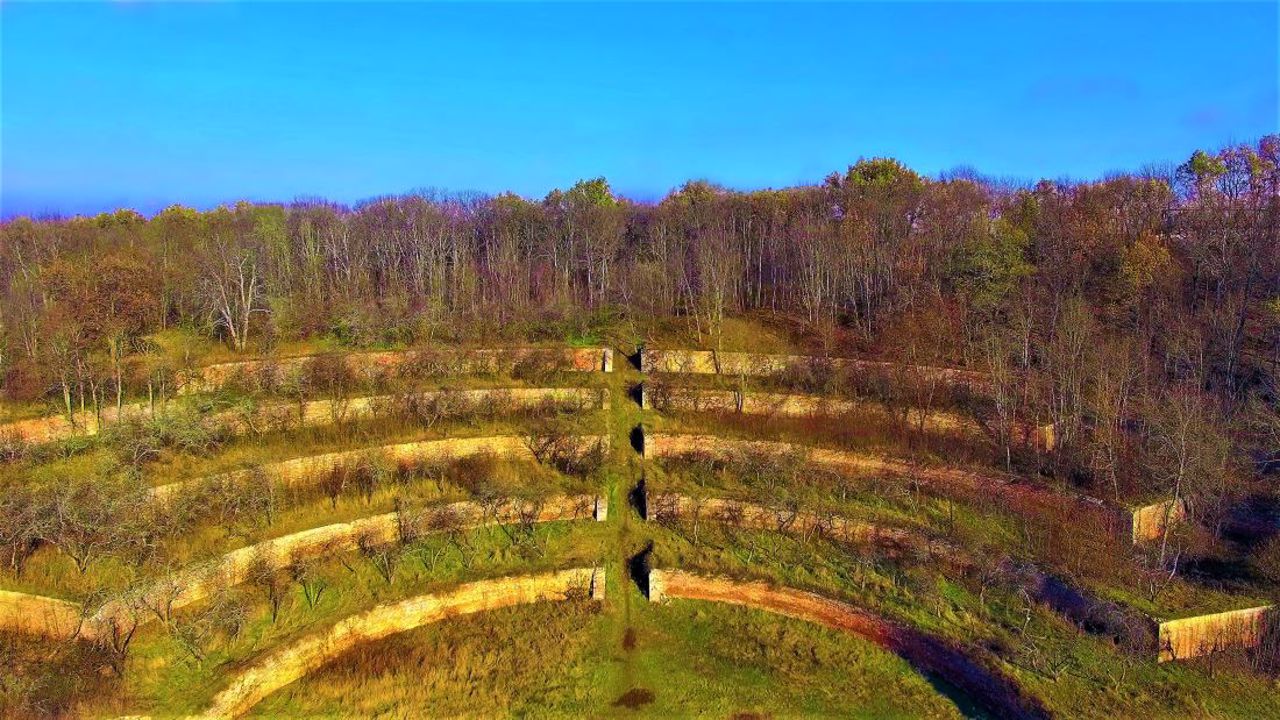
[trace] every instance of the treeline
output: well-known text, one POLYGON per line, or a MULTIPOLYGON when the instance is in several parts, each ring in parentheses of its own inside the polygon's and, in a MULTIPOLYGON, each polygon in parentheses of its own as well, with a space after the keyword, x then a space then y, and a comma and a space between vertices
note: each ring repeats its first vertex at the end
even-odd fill
POLYGON ((1280 138, 1271 135, 1254 144, 1196 153, 1179 168, 1084 183, 1048 182, 1016 190, 974 177, 925 178, 891 159, 864 160, 814 186, 739 193, 701 182, 688 183, 653 205, 617 198, 603 179, 588 180, 535 201, 508 194, 495 196, 420 194, 375 199, 350 208, 320 201, 222 207, 204 213, 176 205, 149 219, 129 210, 64 220, 5 222, 0 243, 0 365, 8 397, 108 402, 127 392, 124 370, 143 355, 149 333, 178 325, 198 328, 237 349, 269 347, 275 339, 330 335, 353 345, 486 339, 539 340, 549 332, 616 321, 682 318, 705 344, 717 345, 725 317, 751 312, 781 319, 832 353, 868 352, 917 362, 972 366, 1009 380, 1002 408, 1056 422, 1064 449, 1096 428, 1123 430, 1148 397, 1173 403, 1171 387, 1193 393, 1213 421, 1272 403, 1280 344, 1280 265, 1277 246, 1280 138))

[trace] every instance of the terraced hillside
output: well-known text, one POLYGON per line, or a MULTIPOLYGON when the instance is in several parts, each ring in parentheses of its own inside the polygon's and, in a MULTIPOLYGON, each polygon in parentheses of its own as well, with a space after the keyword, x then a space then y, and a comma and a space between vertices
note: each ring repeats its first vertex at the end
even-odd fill
POLYGON ((1223 583, 1150 565, 1174 535, 1198 530, 1167 498, 1113 496, 1104 499, 1035 470, 1035 459, 1053 451, 1053 427, 1021 418, 1005 427, 990 412, 982 373, 818 357, 681 363, 673 347, 654 360, 654 338, 602 347, 335 354, 190 367, 184 389, 149 399, 123 398, 113 413, 24 418, 0 472, 4 570, 0 575, 0 717, 686 716, 1021 717, 1280 716, 1280 695, 1267 669, 1275 657, 1274 586, 1263 580, 1223 583), (937 383, 930 401, 885 399, 884 389, 937 383), (853 374, 857 382, 813 377, 820 367, 853 374), (1138 507, 1159 507, 1158 521, 1135 519, 1138 507))

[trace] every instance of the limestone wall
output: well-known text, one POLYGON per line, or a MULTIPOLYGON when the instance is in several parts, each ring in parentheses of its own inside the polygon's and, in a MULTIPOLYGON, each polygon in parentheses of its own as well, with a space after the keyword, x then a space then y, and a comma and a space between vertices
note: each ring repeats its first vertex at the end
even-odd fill
POLYGON ((1038 701, 1025 695, 1014 680, 970 657, 977 649, 962 650, 915 629, 898 624, 848 604, 812 593, 755 582, 738 581, 717 577, 702 576, 675 570, 652 570, 649 577, 649 600, 656 603, 679 598, 746 606, 814 623, 859 636, 900 656, 922 673, 941 677, 1000 718, 1047 718, 1048 713, 1038 701))
MULTIPOLYGON (((524 367, 562 372, 612 372, 613 352, 611 348, 507 348, 503 349, 442 349, 347 353, 342 355, 345 364, 357 377, 372 381, 404 375, 419 377, 440 377, 454 375, 507 372, 515 372, 524 367)), ((298 373, 322 354, 221 363, 184 371, 179 375, 179 394, 211 392, 230 383, 251 386, 266 375, 277 381, 298 373)))
MULTIPOLYGON (((257 470, 275 482, 288 487, 301 487, 316 482, 325 474, 346 463, 353 463, 373 453, 393 463, 415 463, 436 460, 457 459, 486 453, 505 458, 534 459, 526 437, 514 435, 420 441, 307 456, 260 466, 257 470)), ((240 470, 208 477, 168 484, 152 488, 152 497, 158 501, 166 501, 181 492, 199 487, 201 483, 223 481, 237 482, 247 480, 255 470, 240 470)), ((598 442, 608 446, 609 437, 603 436, 577 436, 572 440, 584 450, 598 442)))
POLYGON ((80 623, 81 611, 77 604, 54 598, 0 590, 0 631, 44 637, 67 638, 73 635, 80 623))
MULTIPOLYGON (((600 388, 488 388, 484 389, 448 389, 390 395, 368 396, 335 401, 283 402, 265 403, 249 411, 231 410, 211 414, 201 419, 209 425, 235 434, 284 430, 385 416, 414 404, 429 404, 444 417, 490 406, 500 413, 536 409, 544 406, 577 410, 608 407, 608 391, 600 388)), ((102 410, 101 423, 93 413, 78 413, 74 423, 63 416, 36 418, 0 425, 0 437, 11 437, 33 445, 78 436, 95 435, 104 427, 122 418, 145 418, 151 413, 146 403, 124 405, 118 413, 114 407, 102 410)))
POLYGON ((989 381, 983 373, 959 369, 898 364, 852 358, 833 358, 817 356, 766 354, 676 349, 657 349, 645 347, 641 349, 641 372, 653 373, 716 374, 760 377, 778 375, 792 370, 810 368, 894 375, 907 375, 957 386, 978 389, 989 387, 989 381))
POLYGON ((1262 606, 1252 608, 1198 616, 1159 623, 1158 629, 1158 662, 1188 659, 1223 650, 1255 647, 1260 644, 1269 625, 1277 622, 1277 611, 1275 606, 1262 606))
MULTIPOLYGON (((862 413, 878 416, 886 422, 892 419, 882 403, 815 395, 664 386, 652 388, 648 385, 641 385, 641 408, 669 411, 732 413, 773 417, 826 417, 862 413)), ((987 431, 973 418, 955 412, 931 412, 923 416, 923 429, 932 432, 949 432, 985 436, 987 431)), ((1052 450, 1055 439, 1053 425, 1037 426, 1018 424, 1013 431, 1015 438, 1044 450, 1052 450)), ((914 425, 920 420, 922 413, 916 409, 908 409, 908 421, 914 425)))
POLYGON ((1166 523, 1178 523, 1186 519, 1186 507, 1185 503, 1168 500, 1144 506, 1126 509, 1123 513, 1130 528, 1130 534, 1135 544, 1158 540, 1163 534, 1166 523))
POLYGON ((118 412, 114 406, 102 408, 100 415, 88 411, 74 413, 73 420, 64 415, 40 417, 0 424, 0 438, 7 438, 30 444, 38 444, 83 435, 96 435, 102 427, 123 418, 142 417, 147 414, 149 406, 144 403, 131 403, 122 406, 118 412))
POLYGON ((600 599, 604 584, 604 568, 573 569, 538 575, 513 577, 469 583, 450 590, 383 605, 341 620, 331 627, 304 637, 281 649, 268 653, 241 673, 217 695, 203 718, 230 718, 243 714, 264 698, 321 667, 355 646, 456 616, 534 602, 562 600, 580 593, 590 593, 591 598, 600 599))
POLYGON ((1115 509, 1101 501, 1083 496, 1068 494, 1012 480, 1004 476, 957 468, 920 466, 903 459, 868 455, 853 452, 803 446, 784 442, 730 439, 712 435, 651 433, 645 432, 643 440, 642 456, 649 459, 695 454, 726 459, 751 454, 778 454, 799 453, 809 462, 845 472, 861 474, 884 474, 904 477, 950 492, 965 494, 971 497, 997 496, 1022 508, 1066 509, 1072 512, 1084 513, 1108 527, 1115 526, 1115 509))
POLYGON ((109 630, 113 622, 120 625, 145 624, 158 618, 158 613, 167 613, 206 598, 218 589, 246 582, 255 565, 281 571, 297 559, 314 558, 355 551, 362 541, 376 545, 443 532, 470 530, 498 523, 529 522, 537 523, 586 519, 607 520, 607 499, 601 496, 582 495, 550 497, 539 503, 510 501, 489 515, 480 504, 466 501, 411 510, 401 514, 395 512, 313 528, 241 548, 220 557, 157 580, 129 598, 110 601, 80 624, 80 607, 73 603, 40 596, 0 591, 0 629, 54 638, 67 638, 79 631, 79 636, 90 640, 109 630))
POLYGON ((909 529, 878 525, 830 513, 803 512, 769 507, 733 499, 717 498, 695 498, 677 494, 659 493, 646 496, 645 518, 651 521, 691 521, 701 520, 735 527, 761 529, 805 537, 818 536, 849 544, 878 546, 893 554, 914 553, 936 555, 953 564, 967 567, 972 563, 958 547, 939 541, 935 541, 909 529))

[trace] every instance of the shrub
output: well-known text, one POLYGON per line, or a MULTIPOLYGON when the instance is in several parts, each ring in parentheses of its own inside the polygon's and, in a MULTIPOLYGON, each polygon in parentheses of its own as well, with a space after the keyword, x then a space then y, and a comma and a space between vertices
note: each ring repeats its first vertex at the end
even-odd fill
POLYGON ((603 466, 607 456, 607 449, 603 442, 595 438, 585 438, 569 434, 564 428, 550 424, 545 424, 536 432, 526 437, 526 444, 538 462, 552 467, 564 473, 584 478, 595 473, 603 466))
POLYGON ((45 513, 46 508, 33 491, 21 484, 0 491, 0 549, 4 554, 6 563, 15 576, 20 576, 27 561, 39 546, 39 541, 48 534, 50 519, 45 513))
POLYGON ((137 466, 156 459, 166 450, 198 455, 210 454, 225 441, 225 434, 209 427, 194 410, 183 408, 146 417, 127 418, 106 428, 103 441, 115 449, 122 462, 137 466))
POLYGON ((533 350, 519 357, 512 366, 511 371, 512 377, 522 381, 541 384, 545 383, 556 376, 559 369, 557 359, 552 353, 538 350, 533 350))
POLYGON ((359 381, 348 364, 346 356, 339 354, 327 354, 311 358, 304 362, 300 370, 298 381, 298 392, 302 397, 311 398, 319 397, 334 400, 340 400, 349 397, 359 386, 359 381))
POLYGON ((15 462, 24 458, 28 455, 29 447, 26 441, 16 432, 0 432, 0 462, 15 462))

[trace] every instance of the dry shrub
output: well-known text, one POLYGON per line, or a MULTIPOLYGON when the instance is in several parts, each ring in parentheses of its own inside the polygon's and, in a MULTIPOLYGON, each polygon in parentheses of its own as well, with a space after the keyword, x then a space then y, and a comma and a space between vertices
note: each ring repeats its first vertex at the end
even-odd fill
POLYGON ((309 609, 313 609, 322 597, 329 584, 328 580, 320 570, 320 562, 317 558, 326 557, 332 557, 335 553, 340 552, 340 548, 334 547, 322 549, 319 553, 313 554, 306 552, 295 552, 291 557, 285 571, 289 578, 301 588, 305 600, 309 609))
POLYGON ((541 384, 545 383, 555 377, 559 371, 559 364, 556 357, 551 353, 537 350, 533 350, 519 356, 511 366, 511 376, 516 379, 527 382, 541 384))
POLYGON ((403 552, 403 545, 397 542, 385 542, 369 529, 359 534, 356 540, 357 548, 361 556, 367 560, 381 578, 389 585, 394 584, 395 572, 403 552))
POLYGON ((406 380, 420 380, 466 374, 468 362, 464 353, 446 352, 430 349, 415 351, 399 365, 398 372, 399 376, 406 380))
POLYGON ((241 593, 222 585, 195 612, 183 613, 172 625, 171 631, 174 641, 187 653, 188 661, 200 668, 208 656, 214 649, 237 639, 249 623, 251 602, 241 593))
POLYGON ((466 491, 473 496, 480 496, 492 482, 497 473, 499 463, 496 457, 490 452, 482 452, 461 458, 452 463, 446 471, 445 476, 448 480, 466 491))
POLYGON ((526 444, 538 462, 556 469, 566 474, 579 477, 586 477, 594 474, 604 465, 608 450, 599 438, 586 438, 570 434, 566 429, 546 423, 537 432, 526 437, 526 444))
POLYGON ((667 526, 673 525, 680 520, 680 510, 677 496, 670 494, 663 494, 652 497, 648 504, 648 515, 647 520, 667 526))
POLYGON ((232 370, 225 378, 218 388, 222 392, 234 394, 275 394, 283 388, 285 380, 283 369, 277 360, 269 359, 259 362, 240 366, 232 370))
POLYGON ((509 391, 501 390, 485 393, 478 402, 473 403, 466 414, 475 419, 486 421, 491 421, 497 418, 511 415, 515 407, 512 395, 509 391))
POLYGON ((408 545, 416 543, 428 535, 453 533, 462 530, 464 526, 464 520, 455 508, 449 505, 432 505, 421 507, 414 507, 397 498, 396 505, 398 537, 401 543, 408 545))
POLYGON ((179 517, 182 527, 203 519, 211 519, 223 528, 229 537, 248 536, 254 531, 270 525, 280 502, 277 485, 261 467, 253 467, 242 473, 212 476, 202 480, 195 490, 180 497, 175 501, 175 515, 179 517))
POLYGON ((1280 534, 1276 534, 1267 540, 1251 554, 1250 561, 1256 574, 1275 587, 1280 587, 1280 534))
POLYGON ((470 409, 469 402, 455 394, 431 392, 429 393, 404 393, 396 399, 397 408, 395 414, 411 422, 415 422, 429 429, 445 417, 455 417, 466 414, 470 409))
POLYGON ((0 433, 0 462, 15 462, 21 460, 27 456, 30 449, 28 444, 18 432, 14 431, 5 431, 0 433))
POLYGON ((298 392, 303 397, 320 397, 336 400, 348 397, 359 388, 360 382, 349 365, 345 356, 341 354, 325 354, 306 360, 301 366, 298 379, 298 392))
POLYGON ((246 581, 250 587, 259 591, 268 605, 272 624, 276 622, 288 588, 288 578, 276 565, 269 551, 260 548, 253 556, 246 571, 246 581))
POLYGON ((34 489, 22 484, 17 484, 0 492, 0 550, 3 554, 6 566, 17 577, 21 576, 26 563, 39 547, 50 527, 50 519, 46 514, 46 507, 34 489))
POLYGON ((809 357, 793 360, 780 372, 773 374, 772 379, 788 388, 810 393, 833 393, 838 391, 838 372, 829 358, 809 357))
POLYGON ((321 476, 318 486, 323 495, 330 500, 331 506, 336 507, 337 499, 348 492, 359 493, 367 502, 380 489, 391 483, 398 475, 398 466, 392 462, 384 455, 376 451, 364 453, 353 460, 336 465, 321 476))
POLYGON ((121 681, 111 670, 111 660, 107 651, 90 643, 74 642, 55 643, 7 633, 0 633, 0 718, 61 718, 78 716, 77 705, 92 700, 100 706, 112 703, 121 693, 121 681))
POLYGON ((144 417, 131 417, 123 419, 107 427, 101 436, 107 445, 115 449, 122 462, 137 466, 157 459, 165 450, 194 455, 207 455, 218 449, 228 438, 227 431, 207 422, 194 410, 182 406, 160 414, 144 417))
POLYGON ((1273 610, 1264 617, 1261 637, 1257 646, 1249 651, 1249 661, 1255 671, 1264 674, 1269 677, 1276 678, 1280 677, 1280 612, 1273 610))
POLYGON ((647 378, 644 383, 644 391, 649 407, 659 411, 666 411, 679 389, 664 377, 655 375, 647 378))

